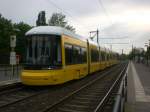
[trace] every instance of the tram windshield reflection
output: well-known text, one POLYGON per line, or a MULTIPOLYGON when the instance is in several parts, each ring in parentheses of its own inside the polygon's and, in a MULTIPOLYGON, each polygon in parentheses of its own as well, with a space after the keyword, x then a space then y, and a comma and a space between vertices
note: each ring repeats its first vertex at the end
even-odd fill
POLYGON ((45 67, 53 68, 56 67, 61 66, 62 61, 61 60, 61 47, 60 36, 50 35, 32 35, 34 36, 29 36, 27 37, 26 58, 26 63, 25 65, 29 67, 30 66, 37 66, 35 67, 39 66, 40 68, 45 67))

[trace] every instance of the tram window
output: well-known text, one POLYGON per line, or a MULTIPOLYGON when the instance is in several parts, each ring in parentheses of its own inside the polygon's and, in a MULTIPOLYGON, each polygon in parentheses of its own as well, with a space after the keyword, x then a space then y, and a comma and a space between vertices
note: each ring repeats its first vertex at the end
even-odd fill
POLYGON ((51 53, 50 54, 51 50, 51 46, 52 48, 51 39, 49 37, 45 36, 43 36, 35 38, 37 39, 37 42, 36 42, 38 45, 38 59, 36 60, 37 64, 39 64, 46 65, 44 64, 48 65, 52 65, 52 62, 50 62, 50 59, 53 57, 50 55, 51 53))
POLYGON ((65 44, 65 59, 66 65, 74 64, 73 63, 72 57, 73 55, 73 46, 69 44, 65 44))
POLYGON ((37 46, 37 39, 35 37, 33 43, 34 41, 34 48, 35 52, 34 50, 35 54, 35 58, 36 60, 38 56, 37 52, 38 53, 37 49, 38 51, 37 46))
POLYGON ((73 62, 74 64, 78 64, 82 62, 80 56, 81 52, 80 54, 80 47, 79 46, 75 46, 74 44, 73 49, 73 62))
POLYGON ((86 48, 81 47, 81 57, 82 63, 86 63, 87 61, 87 53, 86 48))
POLYGON ((104 52, 102 52, 102 60, 105 61, 106 59, 106 53, 104 52))
POLYGON ((91 61, 93 62, 95 58, 95 54, 93 48, 91 51, 91 61))
POLYGON ((99 54, 98 50, 95 50, 96 59, 95 60, 97 63, 99 60, 99 54))
POLYGON ((102 61, 102 52, 100 50, 99 56, 100 54, 99 60, 102 61))
POLYGON ((29 63, 32 57, 32 40, 33 39, 29 38, 27 40, 27 46, 26 55, 27 55, 26 59, 29 63))
POLYGON ((44 55, 45 47, 45 43, 46 43, 45 39, 41 38, 41 41, 42 45, 40 46, 41 50, 41 55, 44 55))
POLYGON ((65 45, 65 58, 66 62, 65 60, 66 64, 66 65, 77 64, 79 64, 86 63, 87 59, 87 53, 86 48, 81 47, 76 45, 66 44, 65 45))
POLYGON ((56 37, 55 39, 54 37, 53 44, 53 49, 52 47, 53 55, 54 65, 61 65, 62 61, 61 60, 61 43, 60 38, 56 37))
POLYGON ((99 54, 98 50, 96 50, 92 49, 91 52, 91 60, 92 62, 96 62, 99 61, 99 54))
POLYGON ((60 36, 50 35, 32 35, 27 37, 27 52, 26 65, 30 65, 34 66, 33 65, 37 67, 37 66, 41 68, 44 67, 48 68, 46 67, 56 68, 61 66, 62 65, 61 50, 61 40, 60 36))
POLYGON ((28 39, 28 47, 29 53, 28 51, 29 55, 28 53, 29 57, 32 57, 32 40, 30 39, 28 39))
MULTIPOLYGON (((62 60, 61 55, 61 44, 57 44, 56 46, 57 50, 56 53, 57 51, 57 59, 56 59, 58 63, 61 63, 61 58, 62 60)), ((58 39, 57 41, 59 41, 58 39)))

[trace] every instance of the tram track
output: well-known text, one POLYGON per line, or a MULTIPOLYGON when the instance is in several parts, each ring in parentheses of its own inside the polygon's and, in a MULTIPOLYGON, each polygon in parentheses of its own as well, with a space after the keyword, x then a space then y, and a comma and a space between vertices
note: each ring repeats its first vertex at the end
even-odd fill
POLYGON ((11 89, 8 88, 7 90, 3 91, 0 92, 0 108, 3 108, 21 101, 26 100, 30 98, 38 95, 44 92, 46 92, 46 90, 42 89, 29 87, 21 85, 22 86, 16 86, 16 89, 15 87, 11 89))
POLYGON ((39 112, 98 112, 98 111, 103 105, 103 104, 107 98, 110 94, 110 93, 121 76, 120 74, 122 74, 125 69, 125 65, 121 65, 123 66, 118 69, 120 70, 117 70, 113 71, 111 75, 110 75, 107 73, 106 72, 107 76, 100 77, 87 84, 76 91, 65 97, 56 103, 52 105, 41 111, 39 112), (118 75, 120 76, 117 76, 118 75))
MULTIPOLYGON (((21 108, 25 108, 28 103, 31 102, 31 98, 33 102, 38 96, 38 98, 41 97, 41 101, 38 101, 42 103, 37 104, 39 103, 35 101, 37 103, 32 103, 32 107, 34 108, 26 108, 27 109, 23 111, 30 112, 44 112, 46 107, 46 110, 49 106, 53 106, 57 103, 59 102, 56 102, 61 100, 58 100, 58 98, 62 100, 63 99, 64 99, 71 94, 77 92, 75 91, 79 91, 76 89, 72 90, 72 92, 66 94, 64 90, 67 87, 62 87, 61 85, 61 87, 63 91, 64 95, 61 94, 61 98, 60 95, 59 90, 55 89, 52 90, 52 88, 50 87, 47 88, 42 90, 33 88, 29 88, 21 89, 17 91, 14 90, 14 91, 6 93, 7 94, 1 95, 0 96, 0 102, 3 102, 1 103, 0 104, 0 111, 13 112, 20 112, 20 110, 24 110, 21 108), (45 94, 50 94, 49 97, 52 97, 53 100, 53 96, 58 97, 55 101, 49 101, 43 102, 44 98, 42 100, 42 98, 44 95, 45 94), (52 94, 54 90, 58 90, 57 91, 57 94, 52 94), (37 109, 35 109, 36 106, 37 109), (7 97, 8 96, 10 97, 7 97), (22 105, 24 106, 21 106, 22 105)), ((87 96, 90 103, 91 100, 92 101, 94 102, 93 97, 95 97, 95 99, 99 99, 99 97, 95 94, 99 95, 103 93, 104 92, 98 93, 96 93, 96 90, 90 90, 93 91, 93 94, 87 95, 89 94, 84 94, 78 97, 83 99, 80 100, 84 100, 83 96, 87 96)), ((105 75, 107 75, 114 71, 120 67, 120 65, 116 65, 116 66, 110 68, 105 71, 99 72, 102 74, 98 77, 102 79, 103 79, 105 75)), ((83 101, 81 102, 80 103, 80 105, 87 103, 88 105, 88 103, 83 101)), ((85 84, 80 87, 83 88, 88 84, 85 84)), ((96 89, 105 89, 100 87, 96 89)), ((79 103, 80 102, 79 101, 75 101, 75 103, 79 103)), ((92 79, 91 83, 94 82, 92 79)), ((87 107, 82 106, 85 108, 87 107)), ((99 74, 98 72, 97 75, 99 74)), ((81 82, 83 81, 82 79, 81 82)), ((77 85, 79 86, 78 83, 77 85)), ((109 76, 111 76, 110 74, 109 76)), ((94 80, 96 80, 95 78, 94 80)), ((1 94, 1 91, 0 93, 1 94)))
POLYGON ((25 87, 21 84, 18 85, 14 85, 9 87, 9 86, 4 88, 4 86, 0 91, 0 96, 5 94, 9 93, 20 90, 25 87))

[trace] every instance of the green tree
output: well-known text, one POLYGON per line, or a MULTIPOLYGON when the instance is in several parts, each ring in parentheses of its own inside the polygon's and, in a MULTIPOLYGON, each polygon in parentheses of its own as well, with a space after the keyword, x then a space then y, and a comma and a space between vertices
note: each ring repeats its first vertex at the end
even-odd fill
POLYGON ((37 22, 36 20, 36 25, 39 26, 43 26, 47 25, 46 22, 45 11, 41 11, 40 13, 39 11, 37 22))
POLYGON ((133 48, 131 52, 130 50, 129 57, 128 55, 129 59, 135 60, 136 57, 138 62, 139 61, 140 61, 141 56, 143 59, 145 56, 145 52, 143 48, 133 48))
POLYGON ((63 27, 73 32, 75 32, 75 28, 72 27, 74 26, 69 25, 67 21, 66 20, 66 16, 61 13, 53 13, 49 21, 49 25, 52 26, 58 26, 63 27))
POLYGON ((21 55, 22 59, 24 58, 22 57, 26 55, 24 55, 25 53, 25 34, 30 28, 31 30, 31 26, 29 26, 29 25, 22 22, 21 22, 17 24, 14 24, 11 22, 12 21, 7 19, 3 17, 2 16, 0 13, 0 63, 3 64, 7 64, 9 63, 10 47, 10 36, 12 35, 16 35, 17 37, 16 49, 16 53, 21 55))
POLYGON ((21 55, 21 60, 22 62, 25 58, 25 54, 26 44, 25 33, 32 28, 31 26, 23 22, 21 22, 17 24, 14 24, 14 28, 16 32, 16 36, 17 40, 16 45, 16 53, 20 55, 21 55))
POLYGON ((11 21, 6 19, 0 15, 0 52, 1 54, 5 54, 9 53, 10 45, 9 46, 10 40, 10 36, 13 32, 13 26, 11 21))

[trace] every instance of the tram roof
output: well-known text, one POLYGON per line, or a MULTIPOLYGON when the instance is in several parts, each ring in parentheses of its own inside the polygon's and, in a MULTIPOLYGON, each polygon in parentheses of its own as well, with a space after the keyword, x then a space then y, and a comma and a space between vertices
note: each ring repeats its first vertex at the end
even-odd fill
MULTIPOLYGON (((29 35, 47 34, 60 35, 65 34, 63 35, 68 35, 69 36, 83 41, 87 41, 87 39, 89 43, 94 45, 98 46, 98 44, 89 38, 86 38, 72 32, 64 28, 56 26, 37 26, 39 27, 35 27, 30 30, 26 33, 26 36, 29 35)), ((108 52, 110 52, 110 49, 104 47, 100 47, 101 50, 108 52)))
POLYGON ((97 43, 88 38, 83 37, 68 30, 64 28, 56 26, 37 26, 39 27, 35 27, 30 30, 25 34, 27 35, 31 35, 42 34, 46 34, 61 35, 63 34, 77 39, 84 41, 87 41, 88 40, 90 44, 98 45, 97 44, 97 43))
POLYGON ((86 38, 84 38, 66 29, 61 27, 55 26, 37 26, 39 27, 35 27, 30 30, 26 33, 26 35, 30 35, 41 34, 47 34, 60 35, 64 34, 72 37, 84 40, 86 40, 86 38))

